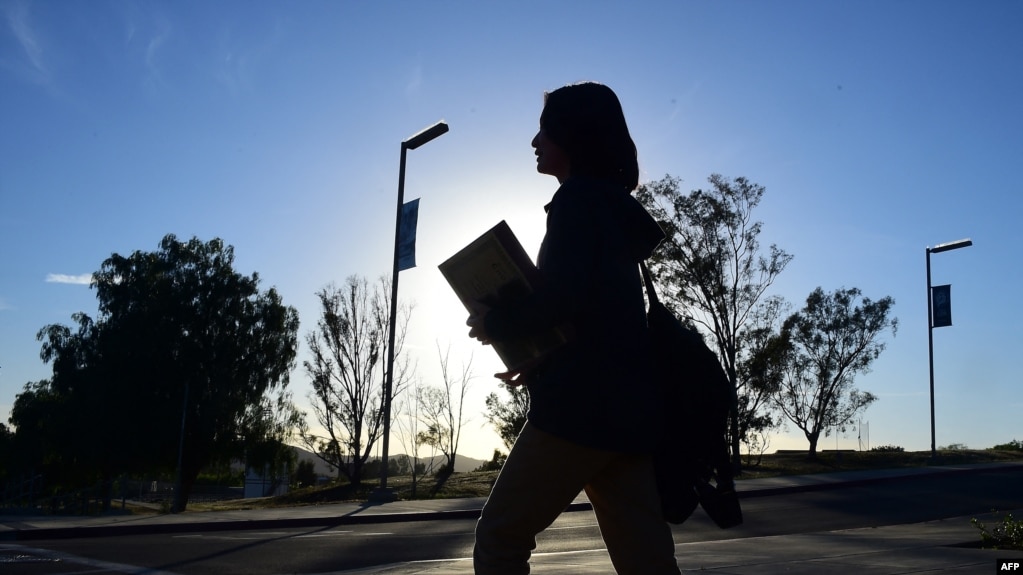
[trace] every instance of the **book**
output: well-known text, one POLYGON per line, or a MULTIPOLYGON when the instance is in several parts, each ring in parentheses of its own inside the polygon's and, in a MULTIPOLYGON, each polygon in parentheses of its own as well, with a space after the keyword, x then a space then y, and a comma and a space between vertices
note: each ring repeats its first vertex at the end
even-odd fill
MULTIPOLYGON (((506 222, 502 221, 442 263, 438 267, 467 310, 471 310, 469 303, 476 301, 494 307, 522 298, 536 290, 542 283, 542 274, 531 260, 506 222)), ((552 328, 529 337, 500 342, 493 342, 493 347, 509 371, 516 371, 534 364, 567 341, 567 330, 563 328, 552 328)))

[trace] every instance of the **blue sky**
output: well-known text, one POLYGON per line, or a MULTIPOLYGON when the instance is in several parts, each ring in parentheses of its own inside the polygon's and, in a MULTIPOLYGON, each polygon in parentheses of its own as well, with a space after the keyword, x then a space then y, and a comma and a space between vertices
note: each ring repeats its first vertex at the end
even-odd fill
MULTIPOLYGON (((881 399, 864 414, 870 446, 890 444, 921 451, 930 448, 925 247, 969 237, 973 247, 932 256, 933 284, 952 283, 953 326, 934 330, 937 443, 981 448, 1023 437, 1023 386, 1015 355, 1023 346, 1016 293, 1023 282, 1017 238, 1023 203, 1017 171, 1023 163, 1023 4, 1011 0, 819 2, 815 1, 539 2, 206 2, 1 0, 0 10, 0 419, 25 383, 49 377, 34 336, 43 325, 69 322, 74 311, 96 314, 95 294, 84 281, 110 254, 154 249, 165 234, 223 240, 235 248, 237 271, 258 274, 300 312, 303 336, 317 320, 315 291, 354 274, 374 278, 390 273, 400 141, 443 118, 451 132, 408 154, 406 199, 420 198, 417 268, 401 273, 400 297, 415 301, 411 341, 424 383, 437 382, 437 346, 450 346, 453 361, 472 360, 475 374, 462 453, 486 459, 500 442, 483 419, 483 399, 495 386, 496 356, 465 338, 464 314, 435 265, 503 218, 534 254, 543 233, 543 209, 557 183, 535 172, 531 147, 544 91, 584 79, 606 83, 618 92, 639 149, 643 181, 678 175, 687 191, 705 186, 710 173, 747 177, 768 190, 755 216, 765 224, 761 239, 796 256, 771 290, 798 307, 814 288, 858 287, 871 299, 893 296, 900 329, 871 371, 856 384, 881 399)), ((806 447, 792 428, 772 438, 771 449, 806 447)), ((857 448, 857 432, 822 441, 822 447, 857 448)), ((304 371, 296 368, 291 385, 302 403, 309 388, 304 371)))

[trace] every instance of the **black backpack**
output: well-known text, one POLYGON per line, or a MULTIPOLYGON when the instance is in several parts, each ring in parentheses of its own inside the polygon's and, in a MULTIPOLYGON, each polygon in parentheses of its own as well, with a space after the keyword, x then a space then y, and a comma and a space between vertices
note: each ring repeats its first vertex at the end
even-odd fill
POLYGON ((640 263, 649 301, 648 324, 651 349, 651 360, 662 410, 662 427, 654 457, 655 471, 664 519, 670 523, 681 524, 699 504, 719 527, 727 528, 742 524, 742 513, 734 487, 733 474, 726 439, 728 417, 733 396, 731 385, 716 356, 708 347, 699 333, 683 325, 658 299, 648 269, 640 263))

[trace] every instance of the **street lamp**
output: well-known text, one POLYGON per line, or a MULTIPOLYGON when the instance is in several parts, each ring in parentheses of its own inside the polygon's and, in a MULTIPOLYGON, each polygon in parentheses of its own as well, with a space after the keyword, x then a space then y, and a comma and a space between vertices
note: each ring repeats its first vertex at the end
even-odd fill
POLYGON ((927 299, 928 309, 928 341, 930 388, 930 422, 931 444, 931 456, 932 460, 936 459, 935 424, 934 389, 933 342, 934 317, 932 299, 931 272, 930 257, 932 253, 938 253, 971 246, 972 242, 969 238, 941 244, 926 248, 927 299))
POLYGON ((387 367, 385 376, 383 406, 384 423, 381 465, 380 486, 371 496, 374 501, 392 501, 395 497, 387 487, 388 469, 388 459, 393 379, 395 333, 396 326, 400 247, 401 241, 402 217, 404 202, 404 188, 406 157, 407 150, 415 149, 442 135, 448 131, 448 126, 444 121, 440 121, 401 142, 399 175, 392 274, 387 367))

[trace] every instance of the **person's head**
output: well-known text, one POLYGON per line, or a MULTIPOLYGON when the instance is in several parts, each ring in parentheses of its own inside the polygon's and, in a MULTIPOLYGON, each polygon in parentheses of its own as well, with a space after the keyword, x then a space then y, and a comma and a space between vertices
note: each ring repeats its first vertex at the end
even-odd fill
MULTIPOLYGON (((545 103, 540 119, 540 132, 532 143, 539 154, 547 153, 536 144, 543 144, 542 139, 554 144, 554 153, 562 153, 567 161, 567 175, 591 177, 613 181, 629 193, 637 187, 639 174, 636 147, 630 135, 619 100, 611 89, 599 83, 581 83, 566 86, 545 94, 545 103)), ((545 158, 539 157, 537 170, 544 173, 545 158)))

